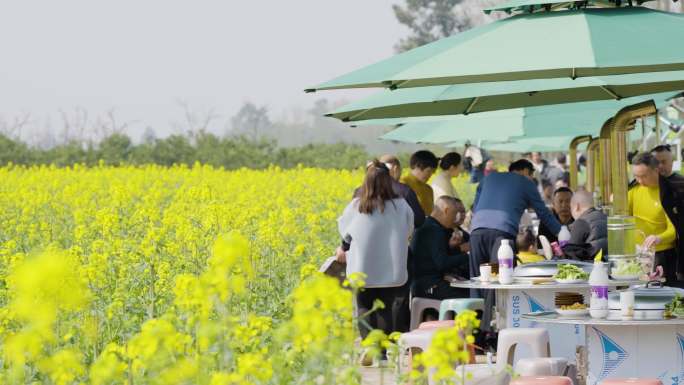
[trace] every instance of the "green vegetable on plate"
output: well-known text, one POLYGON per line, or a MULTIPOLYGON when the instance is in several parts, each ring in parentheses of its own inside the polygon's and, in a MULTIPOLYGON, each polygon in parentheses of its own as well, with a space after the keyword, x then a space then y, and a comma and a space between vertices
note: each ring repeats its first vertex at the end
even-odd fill
POLYGON ((562 264, 558 266, 558 271, 554 277, 555 279, 564 280, 585 280, 589 278, 589 274, 577 266, 570 264, 562 264))

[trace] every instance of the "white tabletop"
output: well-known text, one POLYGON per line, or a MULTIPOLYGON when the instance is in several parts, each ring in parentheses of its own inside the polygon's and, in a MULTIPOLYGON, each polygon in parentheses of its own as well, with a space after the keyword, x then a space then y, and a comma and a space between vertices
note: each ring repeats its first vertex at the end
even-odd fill
MULTIPOLYGON (((469 280, 471 281, 455 281, 451 283, 451 286, 457 288, 479 289, 498 290, 551 290, 580 289, 589 289, 590 287, 589 283, 571 284, 562 284, 554 281, 545 283, 534 284, 522 282, 514 282, 513 284, 503 285, 499 283, 488 283, 484 284, 477 281, 469 280)), ((610 280, 609 287, 628 286, 643 283, 639 281, 622 281, 610 280)))
POLYGON ((606 319, 596 319, 589 316, 573 317, 560 316, 560 315, 554 312, 546 312, 539 315, 531 314, 526 314, 522 315, 523 319, 534 321, 542 323, 583 325, 618 326, 652 326, 675 325, 684 325, 684 319, 680 318, 675 318, 655 320, 638 320, 606 319))

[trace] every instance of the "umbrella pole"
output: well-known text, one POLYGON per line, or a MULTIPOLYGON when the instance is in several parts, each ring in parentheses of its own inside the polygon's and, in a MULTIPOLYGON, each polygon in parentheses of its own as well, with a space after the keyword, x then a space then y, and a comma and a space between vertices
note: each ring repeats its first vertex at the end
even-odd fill
POLYGON ((604 209, 608 214, 610 208, 612 191, 610 145, 610 134, 613 118, 609 118, 603 125, 600 132, 599 141, 600 150, 599 153, 599 166, 601 170, 600 191, 601 202, 604 209))
POLYGON ((592 138, 589 143, 587 147, 587 180, 586 189, 588 192, 595 193, 594 196, 599 195, 596 187, 600 173, 600 165, 598 161, 600 153, 599 152, 599 146, 600 142, 599 138, 592 138))
POLYGON ((661 123, 659 118, 659 114, 657 110, 656 109, 655 125, 657 141, 656 142, 656 146, 660 145, 661 143, 661 123))
POLYGON ((628 215, 627 198, 627 188, 629 183, 627 173, 627 134, 634 126, 636 119, 645 116, 654 114, 656 111, 655 103, 651 100, 628 106, 619 111, 612 120, 610 129, 611 143, 611 149, 610 154, 612 167, 613 215, 628 215))
POLYGON ((569 165, 570 183, 570 188, 574 191, 576 191, 578 187, 578 175, 577 148, 579 144, 590 141, 593 138, 589 135, 582 135, 574 138, 571 142, 569 146, 569 153, 570 161, 569 165))

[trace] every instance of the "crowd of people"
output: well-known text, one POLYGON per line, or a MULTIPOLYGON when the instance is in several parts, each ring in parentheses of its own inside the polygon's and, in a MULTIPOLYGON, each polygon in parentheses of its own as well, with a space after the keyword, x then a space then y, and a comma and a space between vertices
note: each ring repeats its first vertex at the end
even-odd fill
MULTIPOLYGON (((461 173, 465 163, 472 163, 472 147, 464 160, 457 152, 450 152, 439 158, 429 151, 418 151, 410 157, 408 172, 402 176, 401 164, 395 156, 385 155, 367 164, 365 178, 338 221, 342 243, 336 251, 337 260, 347 264, 347 274, 358 272, 366 274, 365 289, 356 294, 356 314, 366 317, 359 327, 363 338, 373 327, 388 332, 409 330, 409 302, 411 297, 442 298, 485 297, 485 310, 493 305, 493 291, 480 292, 453 288, 447 277, 466 279, 477 276, 481 265, 496 262, 498 248, 505 238, 513 246, 517 264, 541 261, 539 238, 554 243, 565 225, 571 238, 563 243, 560 258, 590 261, 601 251, 607 256, 607 217, 600 207, 595 207, 593 194, 581 187, 574 191, 569 188, 565 156, 556 157, 555 165, 549 165, 538 152, 509 164, 507 172, 497 172, 492 159, 478 158, 479 182, 473 204, 468 209, 459 198, 451 181, 461 173), (530 226, 529 215, 539 218, 538 228, 530 226), (384 308, 370 312, 377 300, 384 302, 384 308), (469 213, 472 217, 469 224, 463 225, 469 213)), ((658 146, 650 152, 636 155, 632 160, 632 171, 635 179, 630 186, 628 197, 629 214, 635 216, 637 229, 644 237, 642 245, 655 251, 657 265, 662 267, 667 284, 678 286, 684 277, 684 217, 684 178, 672 170, 672 154, 668 146, 658 146)), ((484 310, 482 330, 488 332, 491 311, 484 310)))

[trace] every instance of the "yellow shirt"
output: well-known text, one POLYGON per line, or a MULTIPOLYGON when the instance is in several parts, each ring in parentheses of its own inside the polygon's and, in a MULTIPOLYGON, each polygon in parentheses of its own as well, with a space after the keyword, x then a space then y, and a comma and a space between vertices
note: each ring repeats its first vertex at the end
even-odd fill
POLYGON ((420 205, 426 215, 430 215, 432 213, 434 205, 433 198, 433 192, 432 188, 428 184, 421 181, 416 178, 413 174, 409 173, 409 174, 402 176, 400 181, 405 184, 409 186, 416 194, 420 205))
MULTIPOLYGON (((636 228, 644 233, 646 237, 650 235, 655 235, 661 238, 661 242, 656 247, 656 251, 661 251, 675 248, 676 232, 673 225, 667 216, 661 204, 660 198, 659 187, 649 187, 637 185, 628 191, 628 213, 636 218, 636 228)), ((640 234, 636 235, 639 239, 640 234)))
POLYGON ((547 260, 545 258, 545 257, 532 252, 527 252, 523 251, 518 253, 518 257, 519 261, 523 264, 539 262, 547 260))

